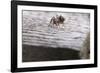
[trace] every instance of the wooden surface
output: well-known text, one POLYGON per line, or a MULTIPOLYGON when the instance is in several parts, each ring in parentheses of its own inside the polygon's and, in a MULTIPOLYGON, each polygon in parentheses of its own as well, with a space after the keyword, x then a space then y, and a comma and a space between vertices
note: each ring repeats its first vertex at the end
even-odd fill
POLYGON ((56 48, 60 47, 58 48, 70 48, 76 50, 78 50, 79 51, 83 43, 83 42, 85 39, 87 32, 89 32, 89 14, 87 13, 69 13, 51 12, 35 11, 23 11, 23 25, 22 29, 23 27, 22 34, 23 44, 27 45, 40 46, 52 47, 56 48), (52 16, 56 16, 56 14, 60 15, 61 14, 65 19, 64 26, 59 28, 55 26, 51 27, 47 25, 49 25, 49 22, 52 17, 52 16))

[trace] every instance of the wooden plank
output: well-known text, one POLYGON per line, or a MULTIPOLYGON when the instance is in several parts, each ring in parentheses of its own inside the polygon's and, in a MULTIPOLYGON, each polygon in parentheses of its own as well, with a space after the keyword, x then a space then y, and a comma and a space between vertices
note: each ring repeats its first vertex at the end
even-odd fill
POLYGON ((64 48, 70 48, 76 50, 78 50, 79 51, 82 46, 84 40, 85 40, 87 32, 89 32, 89 25, 90 27, 89 20, 89 14, 87 13, 74 13, 70 12, 72 13, 55 12, 39 11, 23 11, 23 27, 22 34, 23 44, 27 45, 40 46, 52 47, 57 48, 55 47, 64 48), (59 28, 55 26, 53 27, 48 26, 51 18, 56 15, 56 14, 64 16, 65 19, 64 26, 59 28))

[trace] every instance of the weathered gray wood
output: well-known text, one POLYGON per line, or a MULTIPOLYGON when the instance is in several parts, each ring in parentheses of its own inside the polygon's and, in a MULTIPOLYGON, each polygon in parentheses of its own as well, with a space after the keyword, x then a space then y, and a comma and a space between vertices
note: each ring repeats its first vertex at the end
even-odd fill
POLYGON ((84 40, 85 40, 87 32, 89 32, 89 25, 90 27, 89 20, 89 14, 87 13, 69 13, 51 12, 35 11, 23 11, 23 25, 22 29, 23 27, 22 34, 23 44, 30 45, 41 46, 54 47, 58 47, 63 48, 61 47, 67 48, 71 48, 75 50, 78 50, 79 51, 82 46, 84 40), (53 15, 54 17, 56 14, 60 14, 65 17, 65 19, 64 26, 59 28, 55 26, 53 27, 48 26, 49 24, 49 22, 53 15))
POLYGON ((80 57, 83 59, 89 59, 90 57, 90 33, 88 33, 86 38, 84 42, 82 47, 81 48, 80 53, 80 57))

